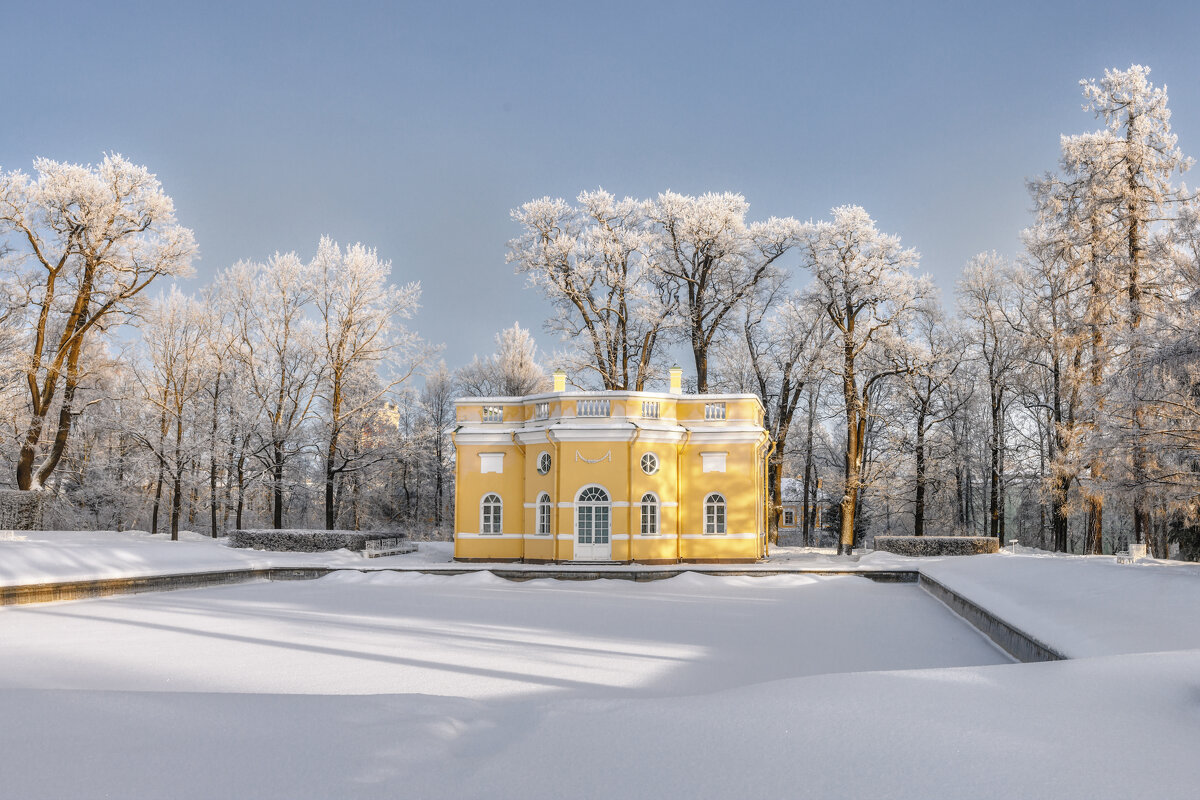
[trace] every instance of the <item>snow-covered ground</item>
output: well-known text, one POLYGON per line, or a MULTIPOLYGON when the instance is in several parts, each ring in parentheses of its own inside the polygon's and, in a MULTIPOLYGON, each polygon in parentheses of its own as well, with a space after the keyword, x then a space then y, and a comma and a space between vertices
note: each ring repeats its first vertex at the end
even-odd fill
POLYGON ((1144 559, 1124 565, 1111 556, 1071 556, 1028 551, 1016 555, 1004 553, 966 558, 951 558, 921 563, 920 571, 1071 658, 1196 648, 1200 648, 1200 565, 1144 559))
MULTIPOLYGON (((1200 567, 1150 562, 1118 566, 1112 559, 1000 554, 919 562, 923 571, 1078 660, 1016 665, 915 585, 875 584, 858 577, 685 575, 661 581, 508 582, 483 572, 459 576, 343 572, 315 581, 265 583, 0 609, 0 797, 570 797, 1193 798, 1200 783, 1200 625, 1200 567)), ((210 558, 276 559, 207 543, 165 543, 119 541, 122 552, 103 568, 178 566, 185 545, 210 558)), ((62 575, 98 546, 82 537, 60 564, 32 543, 7 575, 62 575)), ((394 562, 438 565, 450 558, 447 545, 422 543, 422 551, 394 562)), ((797 551, 782 561, 819 566, 828 556, 797 551)), ((336 552, 316 557, 362 567, 364 558, 336 552)), ((2 542, 0 566, 14 543, 2 542)))
POLYGON ((458 576, 347 572, 312 581, 288 581, 0 609, 0 688, 374 694, 403 692, 487 699, 542 695, 593 697, 700 694, 770 680, 835 672, 994 664, 1010 660, 949 611, 913 585, 877 584, 857 577, 718 577, 692 574, 643 584, 620 580, 511 582, 484 572, 458 576), (853 620, 846 630, 837 620, 853 620))

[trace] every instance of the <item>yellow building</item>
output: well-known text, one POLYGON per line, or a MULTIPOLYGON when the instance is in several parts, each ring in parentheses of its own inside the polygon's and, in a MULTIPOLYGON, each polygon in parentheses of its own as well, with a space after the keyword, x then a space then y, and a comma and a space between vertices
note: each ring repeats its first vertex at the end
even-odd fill
POLYGON ((595 562, 752 562, 766 555, 766 462, 772 443, 763 425, 763 406, 753 394, 682 394, 680 369, 671 370, 671 392, 567 392, 563 373, 555 373, 554 392, 524 397, 467 398, 456 401, 455 558, 462 561, 595 562))

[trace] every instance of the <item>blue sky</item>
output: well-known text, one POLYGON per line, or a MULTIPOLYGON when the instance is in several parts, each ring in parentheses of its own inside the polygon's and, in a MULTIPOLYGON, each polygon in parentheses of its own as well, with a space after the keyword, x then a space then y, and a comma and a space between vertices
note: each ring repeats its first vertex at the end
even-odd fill
POLYGON ((1018 232, 1029 220, 1024 180, 1055 166, 1059 135, 1097 127, 1082 108, 1078 81, 1138 62, 1152 66, 1154 83, 1168 85, 1179 143, 1187 154, 1200 155, 1200 50, 1195 43, 1200 4, 892 2, 866 3, 315 3, 22 3, 5 9, 4 123, 0 127, 0 168, 29 170, 34 156, 89 163, 114 150, 156 171, 201 246, 194 288, 239 258, 264 259, 276 249, 311 256, 321 235, 377 246, 400 280, 421 280, 424 307, 415 325, 430 341, 444 343, 451 367, 491 350, 493 333, 517 320, 539 332, 549 307, 504 261, 506 241, 517 233, 507 211, 534 196, 566 196, 599 186, 620 195, 651 196, 659 191, 741 191, 751 203, 751 218, 782 215, 819 219, 835 204, 857 203, 923 255, 923 266, 950 297, 961 264, 982 249, 1015 256, 1018 232))

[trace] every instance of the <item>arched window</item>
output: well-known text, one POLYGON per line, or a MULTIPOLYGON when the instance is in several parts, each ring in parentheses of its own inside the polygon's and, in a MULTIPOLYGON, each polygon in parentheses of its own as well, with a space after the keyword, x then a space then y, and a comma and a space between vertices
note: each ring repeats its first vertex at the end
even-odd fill
POLYGON ((580 492, 577 501, 583 503, 594 502, 609 503, 609 496, 606 491, 596 486, 589 486, 580 492))
POLYGON ((720 493, 712 493, 705 498, 705 534, 726 534, 726 500, 720 493))
POLYGON ((659 507, 658 498, 652 493, 645 493, 641 499, 641 535, 646 536, 656 536, 659 532, 659 507))
POLYGON ((489 493, 483 497, 481 502, 480 519, 480 534, 502 534, 502 500, 496 493, 489 493))
POLYGON ((537 524, 536 531, 537 535, 542 535, 547 536, 551 534, 551 503, 549 493, 543 493, 539 495, 537 502, 537 524))

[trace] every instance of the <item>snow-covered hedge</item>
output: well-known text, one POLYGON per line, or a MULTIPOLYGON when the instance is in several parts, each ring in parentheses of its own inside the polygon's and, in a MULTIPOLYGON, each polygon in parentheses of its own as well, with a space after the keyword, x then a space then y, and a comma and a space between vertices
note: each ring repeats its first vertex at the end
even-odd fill
POLYGON ((0 530, 43 530, 43 495, 38 491, 0 490, 0 530))
POLYGON ((391 531, 312 530, 302 529, 252 529, 232 531, 229 536, 229 545, 235 547, 274 551, 315 552, 334 550, 345 548, 354 551, 363 551, 368 540, 388 538, 407 538, 403 532, 391 531))
POLYGON ((998 540, 992 537, 974 536, 955 537, 951 536, 875 536, 874 541, 875 551, 884 551, 906 556, 934 556, 969 555, 998 552, 998 540))

